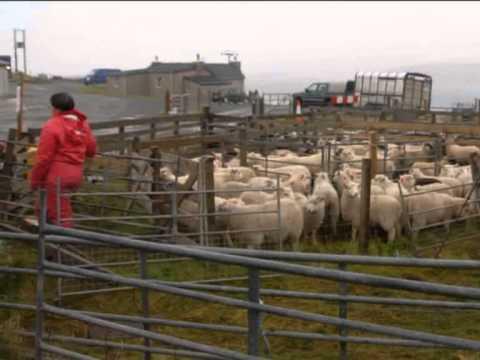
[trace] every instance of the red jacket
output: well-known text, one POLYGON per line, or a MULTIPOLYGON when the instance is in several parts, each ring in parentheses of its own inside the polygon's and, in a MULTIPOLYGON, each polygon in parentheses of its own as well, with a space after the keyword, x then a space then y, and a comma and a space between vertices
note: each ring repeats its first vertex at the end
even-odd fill
POLYGON ((96 152, 96 141, 84 114, 74 109, 74 110, 64 112, 49 119, 42 129, 39 142, 35 164, 31 173, 31 187, 34 189, 45 184, 48 174, 54 163, 56 168, 62 164, 69 164, 66 169, 73 165, 83 168, 83 164, 86 157, 93 157, 96 152))

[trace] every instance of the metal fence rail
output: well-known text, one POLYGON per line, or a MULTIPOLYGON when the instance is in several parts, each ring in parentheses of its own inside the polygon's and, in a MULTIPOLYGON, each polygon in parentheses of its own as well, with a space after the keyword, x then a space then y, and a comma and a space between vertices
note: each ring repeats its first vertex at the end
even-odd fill
POLYGON ((478 310, 480 306, 477 302, 388 298, 349 295, 344 291, 340 294, 321 294, 260 288, 259 271, 272 271, 279 274, 296 275, 385 288, 407 290, 419 293, 451 296, 455 298, 480 300, 480 288, 457 286, 357 273, 346 270, 346 264, 361 264, 375 266, 404 266, 461 269, 480 269, 480 261, 443 260, 398 258, 382 258, 359 256, 289 253, 274 251, 193 247, 155 243, 105 234, 62 228, 45 223, 45 196, 42 191, 42 213, 39 236, 22 234, 0 233, 0 237, 14 241, 36 242, 38 250, 38 270, 0 268, 0 272, 19 272, 37 276, 37 301, 35 305, 8 303, 0 303, 0 307, 36 312, 36 329, 35 333, 37 357, 41 360, 43 352, 50 351, 81 359, 90 358, 69 350, 46 344, 45 341, 56 339, 64 344, 74 343, 89 346, 115 347, 119 345, 94 341, 75 340, 44 332, 43 317, 47 314, 64 317, 116 330, 145 339, 145 346, 126 345, 132 350, 148 353, 163 353, 146 340, 158 341, 180 347, 183 351, 199 358, 254 359, 260 355, 259 343, 267 337, 285 337, 338 342, 342 345, 341 357, 345 359, 348 343, 401 346, 422 348, 429 347, 446 347, 480 351, 480 341, 411 330, 348 319, 345 311, 340 318, 264 304, 260 301, 260 296, 276 296, 337 302, 341 308, 349 303, 358 303, 403 306, 424 306, 465 310, 478 310), (92 278, 125 286, 222 304, 246 310, 249 314, 248 327, 242 327, 223 324, 204 324, 151 317, 148 311, 142 316, 131 316, 65 309, 45 302, 44 276, 92 278), (230 265, 237 265, 248 269, 248 287, 243 288, 214 285, 181 283, 127 277, 112 273, 52 262, 45 259, 44 248, 51 242, 63 245, 70 243, 122 247, 145 253, 158 252, 175 256, 230 265), (140 323, 146 326, 158 324, 177 327, 239 333, 247 336, 248 354, 205 345, 118 323, 118 321, 140 323), (327 335, 278 329, 264 330, 261 323, 262 313, 332 325, 344 330, 351 329, 386 335, 394 338, 371 338, 350 336, 344 331, 339 335, 327 335), (305 262, 327 262, 341 264, 340 270, 288 263, 284 261, 305 262), (206 293, 211 292, 248 293, 248 301, 206 293))

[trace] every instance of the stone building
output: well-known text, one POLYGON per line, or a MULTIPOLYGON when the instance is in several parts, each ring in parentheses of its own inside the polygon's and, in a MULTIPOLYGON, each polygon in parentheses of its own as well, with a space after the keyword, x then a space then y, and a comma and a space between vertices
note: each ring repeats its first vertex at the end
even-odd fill
POLYGON ((215 95, 240 94, 244 92, 244 76, 241 70, 241 62, 233 61, 226 63, 207 63, 200 61, 187 63, 174 63, 152 62, 150 66, 144 69, 124 71, 107 79, 106 94, 116 96, 150 96, 165 99, 167 91, 171 96, 180 95, 185 99, 185 110, 189 112, 195 112, 208 105, 215 95))

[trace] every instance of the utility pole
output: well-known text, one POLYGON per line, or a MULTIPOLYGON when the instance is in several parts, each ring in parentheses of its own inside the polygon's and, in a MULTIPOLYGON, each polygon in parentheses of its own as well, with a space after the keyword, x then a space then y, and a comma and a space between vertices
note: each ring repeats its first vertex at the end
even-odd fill
POLYGON ((13 31, 14 45, 14 49, 15 69, 15 73, 18 73, 19 70, 18 61, 19 58, 18 51, 22 51, 23 55, 23 73, 26 74, 27 72, 27 67, 26 44, 26 33, 24 29, 14 29, 13 31), (21 37, 19 36, 21 33, 21 37))

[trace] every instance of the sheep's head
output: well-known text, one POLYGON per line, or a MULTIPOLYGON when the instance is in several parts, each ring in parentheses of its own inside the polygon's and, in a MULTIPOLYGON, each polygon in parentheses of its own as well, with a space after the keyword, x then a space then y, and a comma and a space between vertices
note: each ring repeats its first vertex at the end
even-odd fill
POLYGON ((350 182, 345 184, 345 191, 348 196, 348 197, 352 198, 359 197, 360 195, 359 187, 356 183, 350 182))
POLYGON ((354 179, 345 171, 338 171, 334 177, 334 179, 337 183, 338 184, 343 184, 343 186, 344 186, 349 183, 353 182, 354 179))
POLYGON ((400 184, 406 189, 410 189, 414 188, 415 184, 415 179, 413 176, 409 174, 404 174, 406 175, 401 175, 399 179, 400 184))
POLYGON ((343 163, 339 165, 339 170, 345 170, 350 168, 350 165, 346 163, 343 163))
POLYGON ((235 198, 232 198, 228 199, 224 199, 224 201, 219 203, 218 206, 218 211, 221 212, 233 212, 237 208, 240 206, 245 205, 243 201, 241 199, 235 198))
POLYGON ((409 171, 410 174, 415 178, 420 178, 425 176, 419 168, 411 168, 409 171))
POLYGON ((230 167, 229 172, 232 177, 232 178, 237 179, 240 177, 240 173, 239 169, 233 168, 231 168, 230 167))
POLYGON ((349 149, 339 149, 336 154, 340 160, 345 162, 349 161, 353 161, 355 160, 355 156, 353 151, 349 149), (340 151, 341 150, 343 151, 340 151))
POLYGON ((162 167, 159 172, 159 175, 161 179, 167 180, 171 180, 172 177, 174 177, 174 175, 170 168, 166 167, 162 167))
POLYGON ((222 204, 224 204, 227 200, 221 197, 217 196, 215 196, 215 205, 217 209, 218 210, 222 204))
POLYGON ((321 211, 324 210, 325 204, 325 200, 323 197, 319 197, 315 196, 316 197, 311 197, 307 199, 307 201, 305 205, 305 208, 306 212, 312 215, 316 214, 321 211))
POLYGON ((382 187, 384 187, 390 184, 391 182, 388 178, 388 177, 382 174, 377 174, 373 179, 372 181, 373 183, 382 187))

